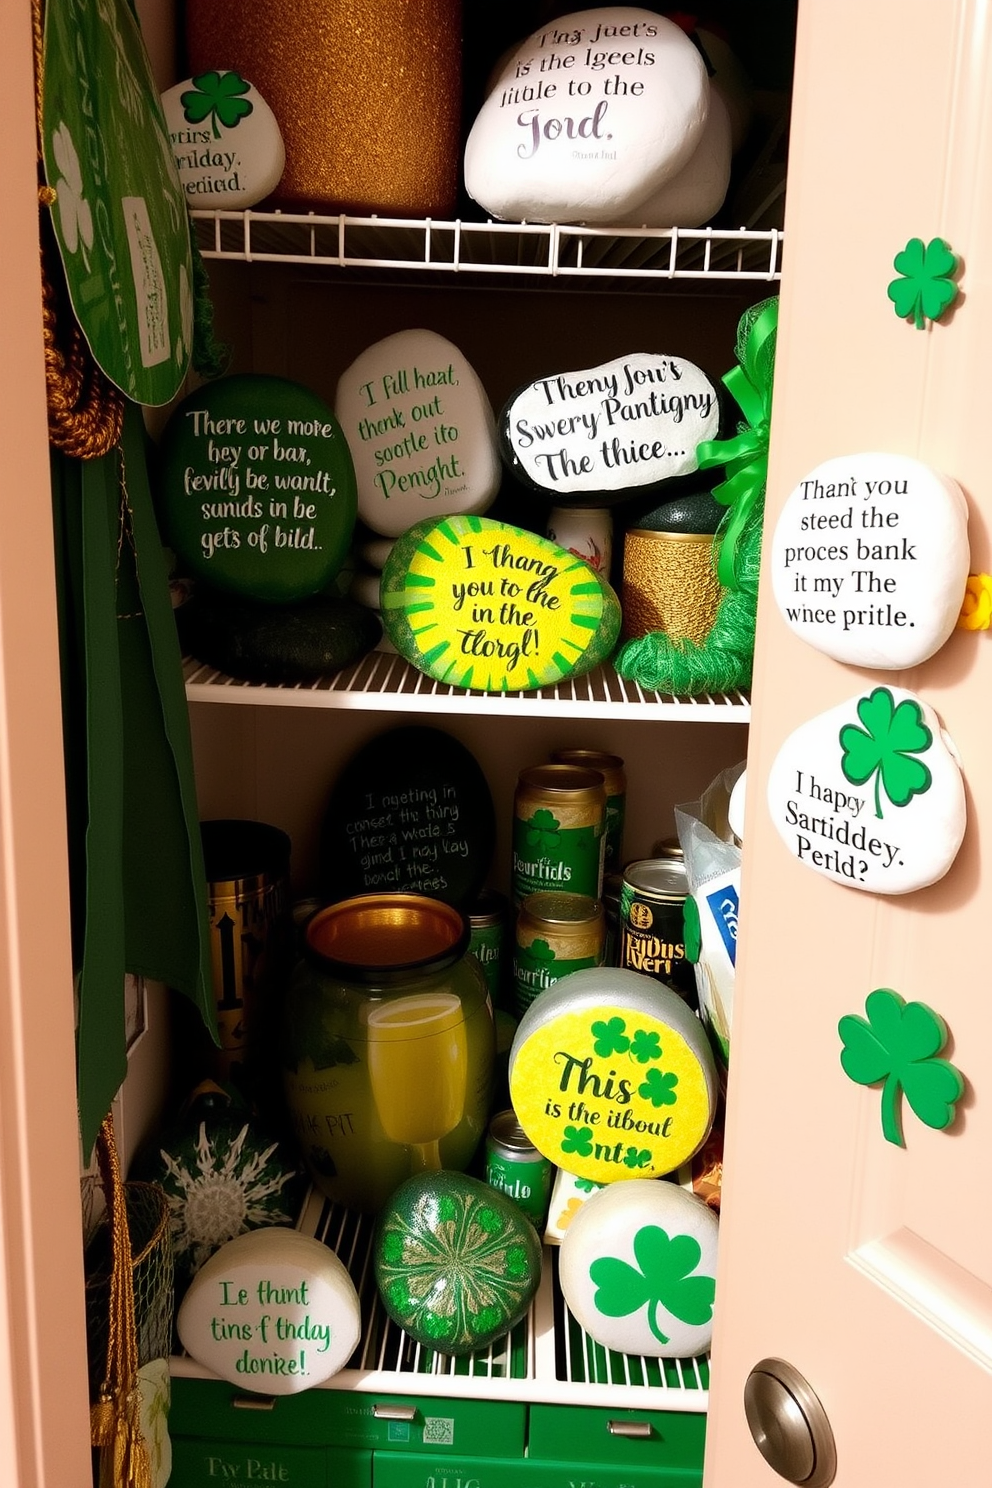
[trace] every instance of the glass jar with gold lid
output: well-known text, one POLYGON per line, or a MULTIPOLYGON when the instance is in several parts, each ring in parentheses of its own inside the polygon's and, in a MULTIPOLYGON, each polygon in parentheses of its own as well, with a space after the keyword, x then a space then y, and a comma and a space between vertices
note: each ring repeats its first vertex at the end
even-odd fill
POLYGON ((376 1212, 405 1178, 421 1169, 464 1169, 486 1129, 494 1048, 493 1018, 485 981, 475 958, 468 954, 469 926, 459 911, 443 902, 411 893, 359 895, 316 912, 306 924, 304 952, 288 987, 283 1016, 282 1059, 285 1099, 306 1163, 317 1186, 332 1199, 359 1210, 376 1212))

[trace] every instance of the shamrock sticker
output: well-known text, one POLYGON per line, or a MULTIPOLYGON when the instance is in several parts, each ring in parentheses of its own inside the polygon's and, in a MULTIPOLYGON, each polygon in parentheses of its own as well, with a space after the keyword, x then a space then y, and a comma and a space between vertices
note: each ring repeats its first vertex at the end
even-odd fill
POLYGON ((837 1028, 842 1040, 841 1066, 850 1079, 862 1085, 882 1084, 881 1117, 885 1140, 904 1147, 899 1097, 902 1092, 918 1118, 933 1129, 942 1130, 951 1125, 955 1115, 955 1105, 964 1092, 964 1080, 956 1068, 947 1061, 937 1057, 946 1042, 947 1030, 943 1020, 925 1004, 906 1001, 892 989, 882 988, 869 993, 865 1005, 867 1020, 853 1015, 842 1017, 837 1028))
POLYGON ((942 238, 933 238, 925 246, 921 238, 912 238, 895 258, 892 265, 900 276, 889 283, 887 293, 899 317, 913 320, 916 328, 923 329, 925 320, 937 320, 953 302, 959 291, 952 278, 959 261, 942 238))
POLYGON ((646 1072, 644 1081, 638 1088, 638 1094, 643 1098, 650 1101, 655 1108, 675 1104, 678 1098, 674 1087, 678 1084, 678 1076, 674 1073, 664 1073, 655 1067, 646 1072))
POLYGON ((652 1334, 662 1346, 670 1341, 659 1325, 658 1313, 660 1308, 683 1323, 699 1326, 711 1321, 715 1291, 715 1277, 692 1274, 701 1259, 701 1247, 696 1239, 688 1235, 669 1236, 660 1226, 648 1225, 638 1230, 633 1239, 633 1252, 639 1269, 615 1257, 600 1257, 591 1263, 588 1276, 597 1288, 594 1299, 595 1307, 606 1317, 625 1317, 647 1306, 647 1320, 652 1334))
POLYGON ((590 1127, 577 1128, 572 1125, 565 1125, 561 1146, 562 1152, 566 1154, 572 1153, 585 1157, 591 1156, 593 1149, 593 1133, 590 1127))
POLYGON ((192 124, 201 123, 210 118, 215 139, 221 139, 219 124, 229 129, 236 127, 241 120, 253 112, 253 104, 242 96, 250 91, 251 85, 235 71, 220 72, 210 71, 192 78, 193 88, 182 93, 181 100, 186 120, 192 124))
POLYGON ((525 836, 527 845, 541 850, 548 850, 554 847, 557 841, 560 823, 550 810, 540 807, 529 821, 525 836))
POLYGON ((614 1053, 618 1054, 626 1052, 630 1047, 631 1041, 625 1031, 626 1023, 621 1017, 612 1017, 607 1021, 599 1020, 592 1023, 591 1030, 594 1036, 594 1051, 600 1057, 607 1058, 614 1053))
POLYGON ((630 1057, 640 1063, 644 1064, 660 1058, 662 1054, 659 1033, 652 1031, 639 1030, 635 1031, 630 1043, 630 1057))
POLYGON ((925 763, 910 756, 926 752, 933 742, 932 732, 924 722, 921 706, 911 698, 905 698, 896 707, 891 690, 879 686, 868 696, 858 700, 857 712, 863 728, 847 723, 840 730, 839 739, 843 752, 841 765, 844 776, 851 784, 864 785, 875 775, 874 801, 876 818, 883 818, 880 793, 883 788, 893 806, 904 807, 914 796, 928 791, 932 782, 931 772, 925 763))

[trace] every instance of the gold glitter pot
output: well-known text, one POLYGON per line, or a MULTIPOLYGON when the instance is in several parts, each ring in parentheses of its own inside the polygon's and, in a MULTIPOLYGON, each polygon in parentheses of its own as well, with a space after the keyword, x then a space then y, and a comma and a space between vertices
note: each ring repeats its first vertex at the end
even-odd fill
POLYGON ((631 528, 625 536, 621 604, 624 638, 631 639, 661 630, 674 639, 686 638, 701 645, 714 624, 721 591, 713 566, 713 535, 631 528))
POLYGON ((273 110, 284 138, 287 166, 271 201, 285 207, 408 216, 452 216, 456 204, 461 100, 461 0, 270 0, 195 0, 186 6, 186 36, 191 76, 214 69, 234 69, 252 83, 273 110))

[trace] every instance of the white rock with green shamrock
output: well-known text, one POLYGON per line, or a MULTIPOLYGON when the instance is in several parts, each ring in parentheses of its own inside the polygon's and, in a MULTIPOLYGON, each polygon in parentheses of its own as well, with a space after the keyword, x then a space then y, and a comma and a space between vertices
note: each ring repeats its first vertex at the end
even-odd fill
POLYGON ((966 827, 965 789, 957 753, 933 709, 910 692, 895 687, 867 685, 864 692, 805 723, 785 740, 769 774, 767 797, 772 820, 790 852, 807 867, 848 887, 888 894, 904 894, 927 886, 944 877, 959 851, 966 827))
POLYGON ((212 70, 178 83, 163 94, 161 101, 177 171, 189 209, 242 210, 261 201, 273 191, 285 168, 285 150, 281 131, 273 111, 251 83, 234 70, 212 70))
POLYGON ((611 1184, 588 1197, 566 1230, 560 1249, 559 1277, 564 1298, 574 1317, 593 1339, 608 1349, 636 1356, 693 1357, 707 1351, 711 1342, 719 1219, 703 1201, 669 1181, 656 1179, 611 1184))

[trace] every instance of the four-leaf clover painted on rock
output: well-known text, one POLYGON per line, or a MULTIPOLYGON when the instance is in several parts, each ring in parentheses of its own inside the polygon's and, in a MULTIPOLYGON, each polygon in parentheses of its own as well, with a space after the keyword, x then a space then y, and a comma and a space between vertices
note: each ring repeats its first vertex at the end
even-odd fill
POLYGON ((659 1325, 659 1308, 688 1325, 701 1326, 711 1320, 715 1293, 715 1277, 691 1274, 701 1259, 701 1247, 696 1239, 687 1235, 670 1236, 660 1226, 646 1225, 636 1232, 633 1242, 633 1252, 639 1269, 615 1257, 599 1257, 591 1263, 588 1275, 597 1288, 593 1305, 608 1318, 628 1316, 646 1306, 648 1325, 654 1337, 663 1345, 670 1341, 659 1325))
POLYGON ((221 137, 219 123, 230 129, 236 127, 241 120, 253 112, 253 104, 243 96, 250 91, 251 85, 235 71, 220 72, 210 71, 192 78, 193 89, 182 93, 181 100, 187 121, 194 124, 210 119, 215 140, 221 137))
POLYGON ((938 1056, 948 1038, 944 1021, 924 1003, 906 1001, 892 989, 880 988, 870 993, 865 1002, 866 1019, 851 1014, 840 1019, 838 1030, 842 1040, 841 1065, 847 1076, 860 1085, 882 1084, 881 1111, 882 1127, 885 1140, 904 1147, 899 1099, 901 1091, 920 1120, 938 1131, 950 1126, 955 1116, 955 1105, 964 1092, 964 1079, 953 1065, 938 1056))
POLYGON ((626 1025, 621 1017, 612 1017, 607 1021, 599 1020, 592 1023, 591 1030, 594 1036, 594 1051, 600 1058, 607 1058, 614 1054, 626 1053, 630 1047, 631 1041, 625 1031, 626 1025))
POLYGON ((926 752, 934 742, 932 732, 924 722, 921 706, 911 698, 905 698, 896 707, 891 690, 880 686, 858 701, 857 712, 862 725, 844 724, 838 737, 843 751, 841 765, 844 776, 851 784, 864 785, 875 775, 875 816, 882 819, 881 794, 883 788, 890 802, 897 807, 905 806, 913 797, 929 790, 933 779, 927 765, 912 756, 926 752))
POLYGON ((659 1108, 664 1105, 674 1105, 678 1098, 675 1087, 678 1083, 678 1075, 672 1072, 664 1073, 659 1069, 653 1068, 645 1073, 644 1081, 638 1088, 638 1094, 643 1098, 650 1101, 654 1107, 659 1108))
POLYGON ((573 1153, 580 1156, 587 1157, 591 1155, 593 1150, 593 1133, 590 1127, 577 1128, 572 1125, 565 1125, 561 1147, 564 1154, 573 1153))
POLYGON ((916 328, 923 329, 925 320, 937 320, 952 304, 959 291, 952 277, 958 266, 957 258, 943 238, 933 238, 926 244, 919 238, 912 238, 892 262, 899 277, 889 283, 887 293, 899 317, 913 320, 916 328))
POLYGON ((631 1058, 642 1064, 659 1059, 662 1053, 660 1042, 660 1035, 655 1031, 635 1030, 630 1043, 630 1054, 631 1058))

